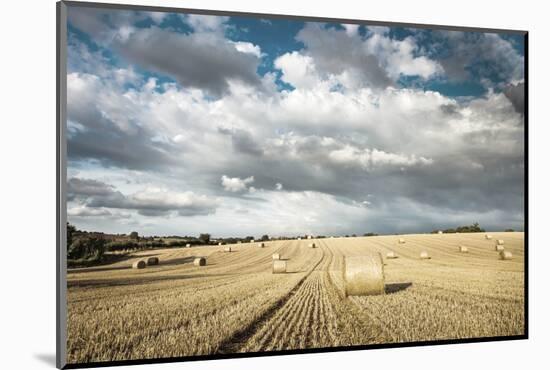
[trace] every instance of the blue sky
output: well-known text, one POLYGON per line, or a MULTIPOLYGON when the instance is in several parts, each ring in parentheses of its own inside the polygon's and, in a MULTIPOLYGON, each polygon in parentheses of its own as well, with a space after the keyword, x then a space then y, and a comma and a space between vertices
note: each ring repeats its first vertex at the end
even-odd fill
POLYGON ((515 34, 495 34, 239 17, 205 16, 69 7, 68 84, 69 220, 82 228, 122 233, 134 228, 145 234, 192 234, 207 230, 218 235, 293 234, 361 234, 365 232, 415 232, 479 222, 489 228, 523 228, 523 37, 515 34))

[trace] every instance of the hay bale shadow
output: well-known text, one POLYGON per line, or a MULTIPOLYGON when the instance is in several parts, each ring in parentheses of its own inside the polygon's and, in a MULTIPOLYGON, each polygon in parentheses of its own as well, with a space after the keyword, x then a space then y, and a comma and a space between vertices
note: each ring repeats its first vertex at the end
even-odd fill
POLYGON ((184 257, 174 258, 167 260, 162 260, 161 258, 159 266, 170 266, 182 264, 192 263, 195 257, 196 256, 188 256, 184 257))
POLYGON ((392 294, 408 289, 411 285, 412 287, 412 282, 406 282, 402 283, 389 283, 385 284, 385 293, 388 294, 392 294))

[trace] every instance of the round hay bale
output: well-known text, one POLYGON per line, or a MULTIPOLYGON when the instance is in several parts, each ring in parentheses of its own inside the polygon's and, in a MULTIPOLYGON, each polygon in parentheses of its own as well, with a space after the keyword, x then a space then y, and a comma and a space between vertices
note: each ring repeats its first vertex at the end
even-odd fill
POLYGON ((468 253, 468 248, 465 246, 459 246, 458 248, 459 252, 464 253, 468 253))
POLYGON ((272 259, 275 260, 280 260, 281 258, 279 253, 275 253, 272 255, 272 259))
POLYGON ((344 268, 345 292, 346 296, 354 296, 375 295, 384 294, 385 285, 384 280, 383 260, 380 253, 373 253, 368 255, 358 256, 351 256, 345 257, 344 268))
POLYGON ((146 266, 146 262, 143 260, 138 260, 133 263, 132 266, 135 269, 144 269, 146 266))
POLYGON ((299 236, 297 240, 301 240, 301 236, 300 238, 299 236))
POLYGON ((222 242, 218 242, 219 247, 220 246, 224 244, 222 242))
POLYGON ((256 240, 252 239, 251 238, 250 243, 254 243, 255 241, 256 240))
POLYGON ((399 257, 394 253, 396 252, 391 251, 387 253, 386 258, 389 259, 395 259, 399 257))
POLYGON ((154 265, 158 265, 159 263, 159 258, 157 257, 149 257, 147 260, 147 265, 149 266, 154 265))
POLYGON ((488 234, 485 235, 486 240, 491 240, 492 239, 492 235, 488 234))
POLYGON ((191 247, 191 244, 186 244, 186 247, 189 248, 191 247))
POLYGON ((265 247, 265 243, 261 242, 263 243, 259 243, 258 245, 260 248, 264 248, 265 247))
POLYGON ((405 244, 405 239, 403 238, 399 238, 398 243, 401 244, 405 244))
POLYGON ((443 231, 439 230, 438 233, 439 235, 443 234, 443 231))
POLYGON ((282 273, 286 273, 287 268, 287 264, 286 261, 282 260, 273 260, 272 269, 272 273, 275 274, 282 273))
POLYGON ((308 247, 309 246, 311 248, 316 248, 316 244, 314 243, 309 243, 308 247))
POLYGON ((420 259, 431 259, 431 258, 428 253, 427 251, 422 251, 420 254, 420 259))
POLYGON ((495 251, 500 252, 500 251, 504 251, 504 246, 502 245, 496 244, 495 247, 495 251))
POLYGON ((501 252, 500 250, 499 256, 501 260, 511 260, 513 256, 511 252, 510 251, 506 251, 502 250, 501 252))
POLYGON ((243 242, 241 241, 237 241, 237 244, 241 244, 243 242))
POLYGON ((225 247, 224 250, 224 252, 232 252, 232 248, 230 247, 225 247))
POLYGON ((499 245, 504 245, 504 243, 505 245, 504 240, 498 239, 500 240, 496 240, 496 244, 499 245))
POLYGON ((308 234, 307 239, 312 239, 312 237, 313 236, 309 235, 308 234))
POLYGON ((205 266, 206 264, 206 258, 202 257, 198 257, 194 259, 194 262, 193 262, 195 266, 205 266))

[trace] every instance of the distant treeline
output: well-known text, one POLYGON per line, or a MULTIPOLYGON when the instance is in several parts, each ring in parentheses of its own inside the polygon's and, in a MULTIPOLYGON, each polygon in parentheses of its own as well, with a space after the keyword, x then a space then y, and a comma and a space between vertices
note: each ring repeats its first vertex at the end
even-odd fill
MULTIPOLYGON (((481 228, 477 222, 471 225, 463 226, 458 226, 458 227, 453 229, 453 228, 442 230, 443 233, 470 233, 481 232, 485 232, 485 229, 481 228)), ((437 234, 440 230, 434 230, 430 233, 434 234, 437 234)))
MULTIPOLYGON (((256 239, 252 236, 241 238, 235 238, 233 237, 212 239, 210 234, 206 233, 201 234, 197 237, 187 236, 166 236, 162 237, 156 236, 141 237, 135 230, 128 234, 109 234, 98 232, 91 232, 79 230, 73 225, 67 223, 67 259, 69 267, 86 266, 91 266, 107 262, 113 259, 113 254, 121 254, 128 253, 140 250, 156 248, 166 248, 203 245, 234 244, 241 242, 246 243, 256 239)), ((270 240, 269 235, 264 235, 258 240, 263 241, 270 240)))
MULTIPOLYGON (((326 235, 300 235, 271 238, 266 234, 257 239, 253 236, 239 237, 213 238, 207 233, 202 233, 198 237, 188 236, 139 236, 138 232, 133 231, 128 234, 110 234, 77 230, 75 226, 67 223, 67 258, 69 267, 94 265, 106 262, 116 254, 123 254, 145 249, 164 248, 205 245, 247 243, 253 240, 257 241, 306 239, 310 236, 316 239, 326 238, 326 235)), ((462 226, 452 229, 444 229, 442 233, 462 233, 485 232, 476 222, 471 225, 462 226)), ((379 234, 372 232, 362 234, 363 237, 377 236, 379 234)), ((356 237, 361 235, 354 234, 347 234, 339 237, 356 237)), ((431 232, 438 233, 439 229, 431 232)), ((505 231, 514 231, 510 228, 505 231)))

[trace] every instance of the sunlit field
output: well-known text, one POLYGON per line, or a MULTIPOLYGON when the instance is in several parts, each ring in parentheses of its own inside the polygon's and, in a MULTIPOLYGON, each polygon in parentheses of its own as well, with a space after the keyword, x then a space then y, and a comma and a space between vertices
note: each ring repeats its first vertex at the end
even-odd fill
POLYGON ((485 240, 485 233, 384 236, 316 239, 317 248, 308 248, 309 240, 270 241, 261 249, 256 242, 231 245, 232 252, 224 252, 225 246, 212 246, 148 250, 134 253, 114 264, 68 271, 68 363, 90 362, 243 352, 251 352, 419 341, 520 335, 524 333, 524 234, 520 232, 493 233, 493 240, 485 240), (345 297, 343 273, 344 257, 380 251, 384 259, 385 295, 345 297), (275 252, 287 261, 287 273, 272 274, 272 256, 275 252), (130 268, 134 261, 152 256, 160 258, 159 265, 138 269, 130 268), (501 260, 495 248, 496 239, 504 240, 504 249, 512 253, 512 260, 501 260), (199 256, 206 257, 206 266, 194 266, 193 259, 199 256), (426 251, 431 259, 419 259, 421 251, 426 251), (394 251, 397 258, 387 259, 387 253, 394 251), (467 247, 468 253, 460 253, 459 245, 467 247), (404 238, 406 242, 399 245, 398 238, 404 238))

